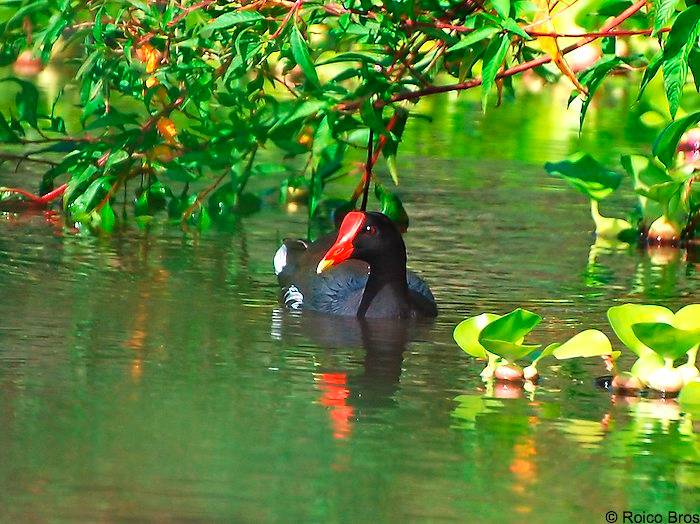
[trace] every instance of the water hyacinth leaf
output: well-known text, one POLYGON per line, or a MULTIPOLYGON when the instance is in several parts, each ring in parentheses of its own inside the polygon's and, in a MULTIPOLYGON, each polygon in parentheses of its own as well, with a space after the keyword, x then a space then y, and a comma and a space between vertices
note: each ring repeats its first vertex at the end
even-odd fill
POLYGON ((671 168, 673 165, 678 144, 683 134, 690 128, 700 121, 700 111, 697 111, 673 122, 665 127, 656 138, 652 148, 653 153, 666 167, 671 168))
POLYGON ((316 87, 320 87, 320 82, 314 65, 310 57, 308 46, 298 28, 295 25, 292 30, 291 39, 291 48, 294 59, 302 70, 307 80, 316 87))
POLYGON ((579 333, 553 350, 552 353, 558 360, 582 357, 592 357, 612 354, 612 347, 610 341, 606 335, 599 330, 589 329, 579 333))
POLYGON ((538 314, 519 308, 495 320, 486 326, 482 331, 479 338, 481 342, 485 339, 515 343, 520 343, 526 335, 540 323, 542 318, 538 314))
POLYGON ((690 331, 677 328, 670 324, 657 322, 647 322, 645 323, 636 323, 632 325, 632 329, 636 337, 644 344, 655 352, 663 357, 675 360, 683 356, 691 349, 700 343, 700 330, 690 331))
POLYGON ((678 399, 680 404, 684 407, 688 407, 692 406, 694 411, 700 410, 700 380, 696 380, 686 384, 681 391, 678 399))
POLYGON ((616 335, 624 345, 639 356, 652 351, 649 347, 639 340, 632 329, 632 325, 636 323, 649 322, 664 322, 670 324, 674 322, 674 315, 672 311, 665 307, 654 305, 626 304, 618 306, 614 306, 608 309, 607 315, 611 326, 616 335))
POLYGON ((674 325, 679 328, 685 330, 696 330, 700 329, 700 304, 692 304, 682 308, 675 314, 674 325))
POLYGON ((601 200, 609 196, 619 187, 622 177, 619 173, 609 170, 596 161, 590 154, 577 154, 566 160, 554 163, 549 162, 545 164, 545 170, 551 175, 561 177, 573 187, 592 199, 601 200))
POLYGON ((503 340, 485 339, 487 338, 480 337, 480 341, 482 345, 488 352, 501 357, 509 362, 513 362, 526 357, 541 347, 541 345, 527 345, 519 344, 503 340))
POLYGON ((489 313, 485 313, 466 319, 458 324, 453 333, 453 337, 462 350, 471 355, 478 358, 487 358, 486 350, 479 341, 479 336, 484 327, 501 316, 489 313))

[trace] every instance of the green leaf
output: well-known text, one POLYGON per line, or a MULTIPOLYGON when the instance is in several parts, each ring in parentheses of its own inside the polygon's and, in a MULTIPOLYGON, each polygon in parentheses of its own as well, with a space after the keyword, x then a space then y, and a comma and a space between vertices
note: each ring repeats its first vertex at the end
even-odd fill
POLYGON ((457 51, 468 47, 480 41, 489 38, 502 30, 498 27, 488 26, 486 27, 478 28, 473 31, 468 33, 455 44, 447 49, 447 52, 457 51))
POLYGON ((228 11, 215 19, 200 30, 200 35, 205 38, 208 38, 214 31, 231 27, 240 24, 253 22, 264 18, 258 11, 237 11, 228 11))
POLYGON ((678 144, 683 134, 700 120, 700 111, 690 114, 671 123, 664 128, 657 137, 652 147, 653 154, 669 169, 673 166, 678 144))
POLYGON ((536 314, 518 307, 517 309, 501 317, 488 325, 481 333, 480 338, 486 338, 494 340, 501 340, 515 343, 520 341, 541 322, 541 317, 536 314))
POLYGON ((513 18, 509 18, 501 22, 502 27, 509 32, 519 36, 525 40, 533 40, 534 38, 527 33, 513 18))
POLYGON ((700 330, 689 331, 680 329, 670 324, 658 322, 646 322, 632 324, 632 330, 637 339, 645 345, 664 358, 676 360, 684 355, 692 348, 700 343, 700 330))
POLYGON ((610 55, 616 55, 616 37, 606 37, 602 39, 601 47, 603 54, 610 55))
POLYGON ((509 361, 513 361, 525 357, 542 346, 538 345, 522 345, 523 339, 541 320, 541 316, 519 308, 512 312, 492 321, 481 332, 478 339, 480 344, 489 352, 502 357, 509 361))
POLYGON ((580 83, 588 89, 588 95, 583 99, 581 108, 580 119, 580 127, 582 129, 587 111, 596 91, 608 74, 614 70, 624 62, 621 58, 616 56, 604 55, 595 65, 582 73, 579 77, 580 83))
POLYGON ((19 143, 19 138, 15 131, 10 127, 8 123, 5 119, 2 113, 0 113, 0 142, 7 143, 19 143))
POLYGON ((663 60, 663 50, 660 50, 653 56, 645 68, 637 97, 637 102, 641 99, 648 85, 655 77, 661 67, 663 60))
POLYGON ((692 331, 700 329, 700 304, 692 304, 684 307, 675 314, 673 325, 681 329, 692 331))
POLYGON ((541 345, 524 345, 502 340, 491 339, 480 337, 480 342, 484 346, 488 352, 506 359, 509 363, 526 357, 541 347, 541 345))
POLYGON ((484 327, 501 316, 489 313, 483 313, 483 314, 466 319, 458 324, 454 331, 453 336, 455 340, 462 350, 471 355, 478 358, 487 358, 486 350, 479 341, 479 336, 484 327))
POLYGON ((552 354, 559 360, 581 357, 590 357, 608 355, 612 354, 612 347, 610 341, 606 335, 600 331, 594 329, 590 329, 579 333, 553 350, 552 354))
POLYGON ((485 51, 483 59, 482 78, 482 89, 481 93, 482 103, 482 110, 486 111, 489 94, 495 83, 495 80, 499 70, 505 59, 510 42, 510 37, 506 34, 492 39, 485 51))
POLYGON ((100 214, 101 219, 100 224, 101 229, 106 232, 112 232, 114 228, 116 217, 115 219, 115 214, 109 202, 106 202, 102 208, 100 214))
POLYGON ((654 31, 651 36, 656 34, 668 22, 675 11, 675 7, 679 4, 679 0, 653 0, 654 31))
POLYGON ((37 125, 38 102, 39 96, 37 88, 32 83, 13 77, 0 80, 0 82, 4 82, 8 81, 13 82, 19 85, 21 90, 16 96, 16 103, 20 120, 26 121, 30 126, 36 129, 37 125))
POLYGON ((316 72, 315 67, 310 57, 307 44, 297 27, 294 25, 290 38, 292 54, 296 62, 302 70, 307 80, 316 87, 320 89, 320 82, 316 72))
POLYGON ((611 326, 617 336, 624 345, 639 356, 640 356, 653 350, 640 341, 632 329, 632 325, 636 323, 651 322, 661 322, 672 323, 674 319, 673 313, 667 308, 655 305, 624 304, 619 306, 614 306, 608 309, 607 315, 611 326))
POLYGON ((696 380, 686 384, 681 391, 678 400, 682 407, 685 409, 692 406, 696 412, 700 406, 700 380, 696 380))
POLYGON ((617 189, 623 176, 604 167, 588 154, 579 153, 564 161, 553 163, 547 162, 543 168, 551 175, 561 177, 573 187, 592 199, 599 201, 607 197, 617 189))
POLYGON ((664 84, 671 114, 675 118, 687 77, 688 69, 688 63, 691 50, 697 46, 700 33, 700 5, 693 5, 679 14, 674 23, 669 34, 663 53, 663 64, 664 84))
POLYGON ((399 197, 394 192, 387 190, 381 183, 375 183, 375 195, 380 203, 380 211, 391 219, 403 231, 409 228, 409 217, 399 197))
POLYGON ((511 0, 490 0, 491 5, 500 17, 504 19, 509 17, 510 10, 511 6, 511 0))

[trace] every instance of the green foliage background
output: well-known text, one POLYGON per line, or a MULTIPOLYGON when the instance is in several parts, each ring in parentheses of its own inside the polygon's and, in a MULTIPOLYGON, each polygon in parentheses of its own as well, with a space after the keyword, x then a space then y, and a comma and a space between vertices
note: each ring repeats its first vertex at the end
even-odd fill
MULTIPOLYGON (((393 178, 397 181, 396 154, 415 100, 438 93, 481 87, 483 108, 517 92, 512 78, 529 69, 549 82, 556 80, 566 53, 602 39, 602 54, 578 76, 579 89, 571 94, 582 99, 581 126, 596 90, 610 75, 639 70, 639 97, 657 74, 661 73, 671 117, 682 111, 682 94, 700 82, 700 6, 689 1, 657 0, 651 3, 616 0, 593 0, 580 9, 575 22, 586 30, 575 42, 554 54, 545 52, 547 38, 560 35, 548 32, 546 24, 554 5, 543 1, 350 1, 343 3, 280 0, 179 2, 34 0, 4 0, 0 5, 0 65, 14 64, 26 48, 42 61, 65 60, 73 66, 81 113, 79 128, 67 127, 56 100, 42 102, 33 83, 13 76, 0 81, 16 91, 16 107, 0 114, 0 141, 47 162, 39 193, 45 194, 57 187, 63 191, 63 206, 72 221, 109 231, 118 220, 111 205, 119 191, 136 181, 133 215, 143 224, 162 211, 181 223, 207 226, 212 220, 253 212, 260 204, 259 197, 247 192, 250 178, 284 174, 282 198, 299 194, 308 199, 310 217, 316 215, 326 184, 340 176, 363 173, 350 161, 349 150, 368 148, 370 137, 374 137, 372 164, 382 155, 393 178), (631 52, 618 52, 617 40, 637 41, 631 52), (546 65, 554 58, 558 68, 546 65)), ((389 189, 379 184, 376 192, 384 210, 407 220, 401 204, 389 189)), ((672 157, 680 135, 675 136, 657 155, 672 157)), ((362 183, 342 206, 355 206, 362 183)), ((683 131, 698 121, 691 114, 677 130, 683 131)))

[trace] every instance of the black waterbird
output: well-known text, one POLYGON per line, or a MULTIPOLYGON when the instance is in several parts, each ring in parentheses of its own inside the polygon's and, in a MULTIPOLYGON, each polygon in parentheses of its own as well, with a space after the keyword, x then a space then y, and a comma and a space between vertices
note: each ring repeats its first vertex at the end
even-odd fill
POLYGON ((438 314, 435 300, 427 284, 416 274, 406 269, 406 248, 400 232, 394 223, 384 214, 377 212, 352 211, 345 216, 337 234, 323 238, 316 242, 309 244, 301 240, 285 240, 275 255, 274 263, 285 305, 292 309, 305 309, 337 315, 376 318, 401 318, 434 317, 438 314))

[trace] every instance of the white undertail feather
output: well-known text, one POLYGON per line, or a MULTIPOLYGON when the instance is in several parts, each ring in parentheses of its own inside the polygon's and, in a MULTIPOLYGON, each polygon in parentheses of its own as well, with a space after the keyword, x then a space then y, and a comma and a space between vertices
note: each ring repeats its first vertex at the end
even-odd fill
POLYGON ((284 300, 285 304, 288 308, 295 309, 300 309, 302 306, 304 297, 300 290, 295 286, 291 285, 286 292, 284 296, 284 300))
POLYGON ((283 244, 277 251, 274 256, 274 266, 275 274, 278 275, 282 272, 285 267, 287 263, 287 247, 283 244))

